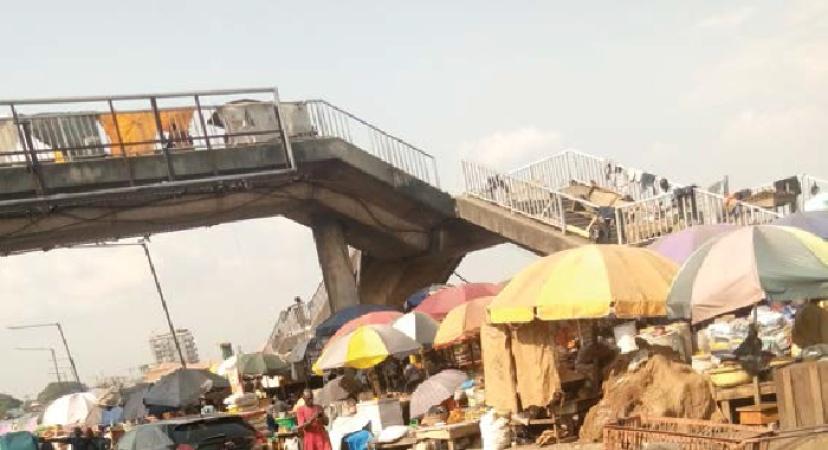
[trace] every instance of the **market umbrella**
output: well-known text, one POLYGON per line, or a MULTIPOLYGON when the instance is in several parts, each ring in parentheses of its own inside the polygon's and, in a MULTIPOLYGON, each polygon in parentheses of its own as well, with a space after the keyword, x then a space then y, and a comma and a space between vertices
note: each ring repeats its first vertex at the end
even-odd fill
POLYGON ((179 368, 163 377, 151 387, 144 399, 146 405, 152 405, 176 408, 197 405, 201 396, 211 390, 229 387, 229 382, 224 378, 203 369, 179 368))
POLYGON ((165 428, 151 424, 141 425, 136 427, 134 432, 125 434, 118 442, 117 449, 120 450, 167 450, 174 447, 175 444, 165 431, 165 428))
POLYGON ((324 370, 346 367, 358 369, 365 369, 375 366, 391 355, 403 356, 417 351, 421 348, 418 343, 401 332, 389 325, 364 325, 349 333, 338 338, 325 348, 313 367, 314 373, 320 373, 324 370))
POLYGON ((409 296, 406 300, 404 304, 404 311, 408 312, 419 305, 422 301, 430 295, 436 292, 450 286, 445 284, 433 284, 429 286, 418 290, 409 296))
POLYGON ((439 325, 440 324, 426 314, 418 311, 413 311, 399 317, 391 326, 422 345, 432 345, 439 325))
POLYGON ((215 372, 217 375, 225 377, 232 370, 236 367, 238 356, 236 355, 232 355, 220 363, 216 369, 215 372))
POLYGON ((147 410, 144 403, 144 399, 149 390, 152 385, 146 384, 141 384, 124 392, 122 396, 126 399, 123 410, 123 419, 127 421, 136 421, 143 418, 147 415, 147 410))
POLYGON ((828 240, 828 211, 808 211, 802 212, 792 213, 774 221, 773 225, 789 226, 796 227, 819 236, 820 238, 828 240))
POLYGON ((336 333, 339 328, 349 321, 368 313, 379 311, 396 311, 397 308, 385 305, 363 304, 360 304, 347 307, 333 314, 323 322, 317 326, 315 333, 316 337, 329 337, 336 333))
POLYGON ((433 318, 438 321, 442 320, 449 311, 456 306, 479 297, 496 295, 502 288, 501 284, 487 283, 468 283, 460 285, 453 286, 442 289, 424 299, 414 310, 428 314, 433 318))
POLYGON ((96 396, 90 392, 84 392, 65 395, 57 399, 48 406, 44 412, 42 425, 78 425, 97 426, 101 420, 101 408, 96 404, 97 400, 96 396))
POLYGON ((788 301, 821 298, 828 298, 828 243, 812 234, 797 228, 771 225, 760 225, 742 228, 707 243, 688 259, 677 274, 667 300, 668 315, 672 318, 692 319, 694 324, 754 304, 766 298, 776 301, 788 301))
POLYGON ((690 255, 705 243, 711 239, 720 235, 737 229, 738 225, 726 224, 712 224, 706 225, 692 226, 681 231, 664 236, 658 239, 647 247, 672 260, 677 264, 681 265, 690 255))
POLYGON ((451 369, 446 369, 430 377, 424 381, 416 388, 411 397, 410 404, 410 415, 412 418, 420 416, 426 413, 431 407, 439 404, 453 395, 460 385, 468 379, 468 376, 462 371, 451 369))
POLYGON ((457 306, 451 310, 440 324, 434 339, 433 346, 436 348, 448 346, 462 341, 479 334, 481 326, 485 323, 486 313, 486 309, 490 303, 495 299, 492 295, 485 297, 481 297, 457 306))
POLYGON ((332 337, 332 340, 348 333, 363 325, 378 324, 390 324, 399 318, 403 316, 403 313, 396 311, 377 311, 367 313, 347 322, 340 327, 332 337))
POLYGON ((268 375, 275 374, 279 372, 285 372, 290 370, 289 364, 279 356, 274 354, 268 354, 260 352, 255 353, 239 354, 237 357, 236 367, 241 375, 268 375))
POLYGON ((602 318, 613 314, 619 318, 635 318, 666 315, 666 297, 677 266, 667 258, 649 249, 614 245, 588 245, 551 254, 537 261, 518 273, 489 306, 490 319, 494 323, 525 323, 537 318, 543 320, 560 320, 602 318))
POLYGON ((322 407, 326 407, 334 402, 347 399, 351 394, 342 384, 345 377, 341 376, 327 383, 318 391, 314 395, 314 402, 322 407))
POLYGON ((803 206, 803 211, 828 211, 828 193, 819 193, 805 202, 803 206))

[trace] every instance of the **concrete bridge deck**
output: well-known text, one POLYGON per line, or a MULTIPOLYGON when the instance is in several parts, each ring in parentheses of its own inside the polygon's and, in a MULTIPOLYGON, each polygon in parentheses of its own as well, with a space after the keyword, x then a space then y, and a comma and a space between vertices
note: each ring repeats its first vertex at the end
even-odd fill
POLYGON ((18 133, 16 147, 0 149, 0 252, 2 255, 179 230, 253 218, 284 216, 313 229, 321 266, 334 309, 358 302, 378 303, 395 302, 424 285, 446 280, 466 253, 509 241, 541 254, 587 242, 558 233, 544 234, 542 224, 488 208, 458 207, 458 200, 439 189, 433 157, 332 105, 318 101, 282 103, 275 98, 250 99, 258 90, 233 91, 244 98, 217 104, 204 101, 214 95, 227 96, 230 91, 142 96, 0 102, 11 108, 10 128, 18 133), (27 106, 54 108, 65 103, 82 104, 82 110, 29 114, 20 113, 27 106), (355 285, 346 246, 362 250, 359 287, 355 285), (134 101, 149 103, 150 108, 120 111, 115 104, 134 101), (143 120, 155 127, 138 140, 133 130, 143 120), (174 122, 182 113, 181 99, 194 100, 186 119, 174 122), (172 98, 178 100, 174 108, 165 108, 160 101, 172 98), (90 112, 95 102, 109 106, 98 113, 90 112), (107 137, 99 124, 109 125, 107 137))

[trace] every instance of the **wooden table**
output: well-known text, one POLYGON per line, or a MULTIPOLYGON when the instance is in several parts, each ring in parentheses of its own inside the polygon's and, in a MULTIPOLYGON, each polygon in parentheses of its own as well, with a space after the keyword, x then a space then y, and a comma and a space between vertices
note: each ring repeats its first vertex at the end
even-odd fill
POLYGON ((476 435, 480 435, 479 421, 473 421, 454 424, 420 428, 416 432, 416 437, 418 441, 428 439, 443 440, 447 441, 449 450, 455 450, 455 439, 476 435))
MULTIPOLYGON (((753 399, 755 391, 753 384, 750 383, 728 388, 724 388, 714 387, 714 399, 719 405, 725 417, 729 423, 733 423, 733 415, 731 407, 731 401, 753 399)), ((776 395, 776 386, 773 380, 759 383, 761 395, 776 395)))

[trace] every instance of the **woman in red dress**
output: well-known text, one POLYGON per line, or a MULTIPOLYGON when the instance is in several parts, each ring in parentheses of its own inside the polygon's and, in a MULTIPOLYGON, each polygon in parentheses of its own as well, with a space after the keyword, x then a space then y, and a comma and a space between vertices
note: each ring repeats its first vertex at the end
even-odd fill
POLYGON ((303 450, 331 450, 331 444, 327 432, 324 428, 328 420, 320 406, 313 404, 313 396, 310 389, 305 389, 303 393, 303 399, 305 404, 297 409, 296 414, 300 432, 303 437, 303 450))

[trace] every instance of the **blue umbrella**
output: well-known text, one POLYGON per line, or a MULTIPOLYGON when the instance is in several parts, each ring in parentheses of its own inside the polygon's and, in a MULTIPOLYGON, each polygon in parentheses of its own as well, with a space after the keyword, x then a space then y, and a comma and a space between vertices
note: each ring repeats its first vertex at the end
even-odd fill
POLYGON ((433 293, 446 287, 448 285, 440 284, 434 284, 424 288, 420 289, 409 296, 406 300, 404 304, 404 311, 407 312, 412 310, 418 306, 423 300, 433 293))
POLYGON ((774 225, 790 226, 802 229, 818 236, 823 239, 828 239, 828 211, 809 211, 807 212, 799 212, 787 215, 773 222, 774 225))
POLYGON ((369 312, 384 311, 396 311, 399 309, 388 305, 358 304, 343 309, 333 314, 327 319, 317 326, 315 333, 316 337, 329 337, 336 333, 337 330, 346 323, 369 312))

